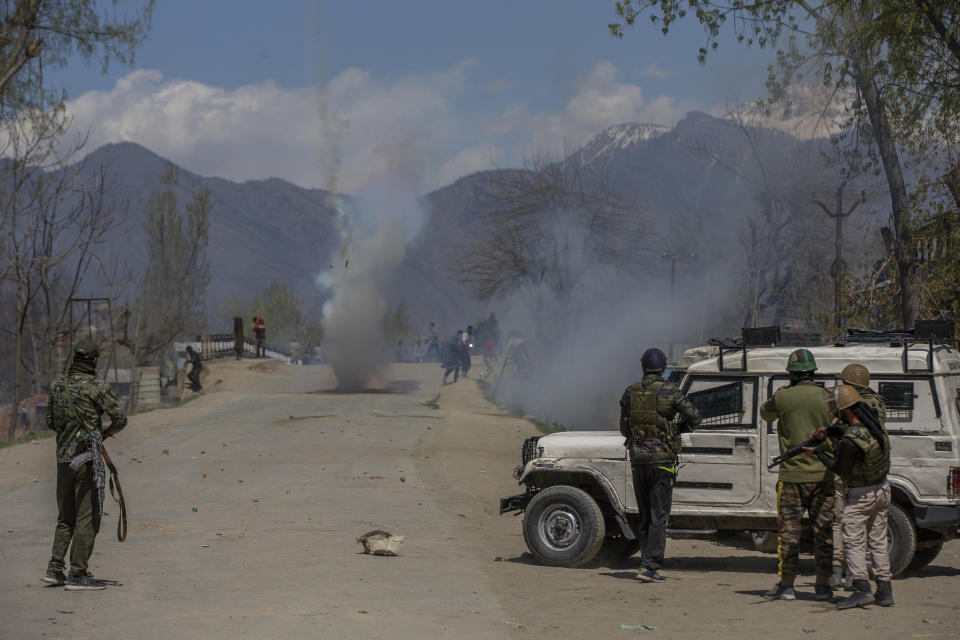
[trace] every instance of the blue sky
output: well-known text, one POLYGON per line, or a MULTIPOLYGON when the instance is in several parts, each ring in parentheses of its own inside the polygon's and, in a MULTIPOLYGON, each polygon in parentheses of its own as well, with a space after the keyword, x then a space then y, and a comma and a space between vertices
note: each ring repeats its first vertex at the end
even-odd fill
POLYGON ((731 40, 702 68, 695 55, 705 38, 695 21, 679 25, 667 38, 646 21, 629 31, 622 41, 610 37, 606 25, 615 18, 613 0, 540 0, 465 2, 430 0, 346 2, 305 0, 268 3, 233 0, 165 0, 158 3, 151 32, 131 68, 115 64, 107 76, 79 61, 56 76, 69 92, 76 130, 89 133, 88 150, 109 142, 135 141, 195 172, 238 180, 280 177, 300 185, 358 192, 401 177, 416 192, 437 188, 471 172, 499 166, 517 166, 531 153, 556 152, 585 142, 608 126, 628 121, 672 125, 691 109, 721 115, 734 104, 762 96, 769 54, 737 46, 731 40))

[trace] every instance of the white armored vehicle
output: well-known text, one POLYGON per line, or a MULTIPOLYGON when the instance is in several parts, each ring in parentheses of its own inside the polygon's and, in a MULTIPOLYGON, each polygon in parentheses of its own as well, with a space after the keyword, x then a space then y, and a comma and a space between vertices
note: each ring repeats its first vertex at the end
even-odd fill
MULTIPOLYGON (((894 574, 924 566, 936 557, 945 540, 957 537, 960 518, 960 356, 954 347, 902 333, 852 333, 838 345, 811 348, 818 366, 816 381, 832 388, 845 365, 858 362, 870 369, 871 385, 885 400, 892 458, 889 479, 893 491, 890 512, 891 568, 894 574)), ((682 434, 680 465, 674 491, 670 527, 696 536, 750 530, 759 549, 776 550, 776 470, 767 467, 779 453, 775 424, 761 420, 758 407, 778 389, 790 383, 784 366, 793 347, 721 347, 688 360, 672 377, 703 415, 700 429, 682 434)), ((523 510, 523 531, 529 550, 543 564, 574 567, 592 559, 605 542, 628 554, 636 549, 636 504, 625 441, 618 431, 570 431, 526 439, 522 449, 522 464, 514 474, 527 491, 501 500, 501 513, 523 510)))

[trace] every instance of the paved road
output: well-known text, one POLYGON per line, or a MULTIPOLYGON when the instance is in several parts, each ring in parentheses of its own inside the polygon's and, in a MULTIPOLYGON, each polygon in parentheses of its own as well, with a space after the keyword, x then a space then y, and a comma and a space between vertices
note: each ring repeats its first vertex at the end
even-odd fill
MULTIPOLYGON (((0 451, 0 638, 340 638, 476 638, 623 635, 620 624, 649 624, 658 637, 701 637, 719 630, 780 639, 808 633, 845 638, 960 636, 956 591, 960 569, 960 543, 952 542, 934 565, 918 576, 895 582, 897 607, 840 613, 813 601, 765 603, 759 594, 774 583, 775 558, 755 552, 742 542, 671 541, 668 584, 649 586, 633 581, 637 559, 601 561, 580 569, 544 568, 531 563, 522 540, 519 518, 497 516, 497 498, 519 490, 510 475, 531 425, 487 403, 472 380, 441 387, 436 365, 396 365, 372 393, 339 394, 326 367, 247 369, 249 363, 226 363, 215 366, 206 383, 210 392, 183 407, 136 415, 125 432, 107 443, 121 471, 130 511, 130 536, 122 545, 113 538, 117 517, 111 503, 91 566, 96 576, 119 580, 124 586, 101 592, 73 593, 40 585, 55 521, 53 443, 49 438, 0 451), (406 535, 399 558, 364 556, 355 538, 373 528, 406 535)), ((812 592, 808 575, 798 585, 812 592)))

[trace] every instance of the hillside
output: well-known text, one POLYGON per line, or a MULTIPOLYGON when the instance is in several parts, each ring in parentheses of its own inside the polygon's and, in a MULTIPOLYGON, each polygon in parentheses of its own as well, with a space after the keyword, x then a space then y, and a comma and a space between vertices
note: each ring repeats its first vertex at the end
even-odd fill
MULTIPOLYGON (((672 129, 644 124, 624 124, 609 128, 566 159, 565 163, 604 177, 615 191, 638 201, 650 222, 651 241, 669 247, 690 244, 690 252, 713 255, 705 246, 735 243, 763 176, 755 157, 764 157, 770 173, 790 177, 791 165, 811 156, 812 147, 780 132, 765 131, 762 140, 748 140, 734 123, 691 112, 672 129)), ((314 280, 331 260, 339 245, 334 214, 324 190, 302 188, 275 177, 241 183, 200 176, 180 168, 178 194, 183 204, 199 186, 209 186, 213 197, 209 254, 213 279, 209 290, 211 310, 227 296, 261 291, 272 279, 287 283, 319 304, 325 295, 314 280)), ((408 246, 403 265, 393 273, 384 293, 393 305, 405 302, 415 323, 436 320, 444 328, 465 324, 486 311, 456 279, 455 268, 465 240, 477 230, 484 212, 497 208, 495 185, 520 170, 511 169, 475 173, 421 197, 428 216, 421 235, 408 246)), ((126 219, 107 244, 111 257, 137 270, 144 268, 146 200, 159 186, 159 176, 169 162, 137 144, 125 143, 104 146, 86 157, 86 168, 107 166, 116 197, 129 203, 126 219)), ((660 279, 668 277, 665 264, 660 279)))

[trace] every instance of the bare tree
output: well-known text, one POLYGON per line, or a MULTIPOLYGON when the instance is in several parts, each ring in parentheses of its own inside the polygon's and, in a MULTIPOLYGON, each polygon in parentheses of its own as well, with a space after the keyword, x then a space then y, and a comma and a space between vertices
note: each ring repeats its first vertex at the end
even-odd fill
MULTIPOLYGON (((743 144, 727 147, 699 140, 681 141, 685 146, 707 157, 750 187, 752 201, 739 222, 738 242, 743 250, 743 266, 748 276, 742 285, 743 326, 757 326, 768 321, 777 324, 799 320, 813 320, 823 325, 819 311, 825 304, 830 271, 822 267, 831 263, 828 249, 836 239, 830 232, 822 213, 813 206, 811 195, 819 190, 833 187, 838 182, 856 177, 863 172, 854 161, 839 170, 834 166, 839 160, 829 156, 815 142, 803 143, 786 133, 750 123, 756 118, 752 108, 740 106, 728 114, 743 144)), ((843 271, 843 264, 833 266, 843 271)), ((837 155, 832 148, 828 154, 837 155)))
POLYGON ((143 0, 139 9, 131 12, 112 3, 89 0, 0 0, 0 108, 5 116, 18 113, 24 109, 44 108, 62 102, 62 96, 54 95, 45 84, 43 70, 66 66, 71 55, 78 53, 86 59, 98 61, 105 72, 113 58, 127 64, 132 61, 134 50, 146 37, 156 0, 143 0))
MULTIPOLYGON (((117 342, 131 350, 137 367, 149 365, 177 338, 198 333, 202 327, 205 292, 211 276, 206 254, 209 237, 209 214, 212 207, 211 192, 207 187, 196 189, 182 211, 177 196, 178 178, 175 168, 171 166, 160 176, 162 187, 150 195, 147 202, 148 215, 147 227, 149 261, 140 281, 137 298, 121 312, 122 337, 117 342)), ((131 392, 131 403, 137 394, 131 392)))
POLYGON ((531 162, 526 170, 510 173, 490 186, 497 205, 483 216, 480 233, 467 242, 457 269, 458 276, 482 300, 519 291, 534 318, 543 319, 551 308, 564 310, 565 314, 576 310, 571 302, 582 289, 591 274, 605 267, 628 271, 648 261, 653 253, 648 228, 637 204, 623 201, 614 194, 604 179, 574 164, 548 160, 541 157, 531 162))
POLYGON ((13 339, 13 415, 23 392, 22 373, 30 374, 33 392, 48 383, 55 370, 53 351, 55 334, 64 327, 68 299, 78 291, 91 269, 98 264, 98 246, 115 224, 116 203, 109 196, 103 167, 89 173, 83 164, 67 165, 79 146, 64 152, 55 148, 67 125, 63 111, 59 109, 46 112, 23 111, 18 118, 6 121, 3 129, 6 160, 0 172, 0 227, 6 238, 6 258, 0 267, 0 277, 12 281, 16 306, 14 323, 8 331, 13 339))

